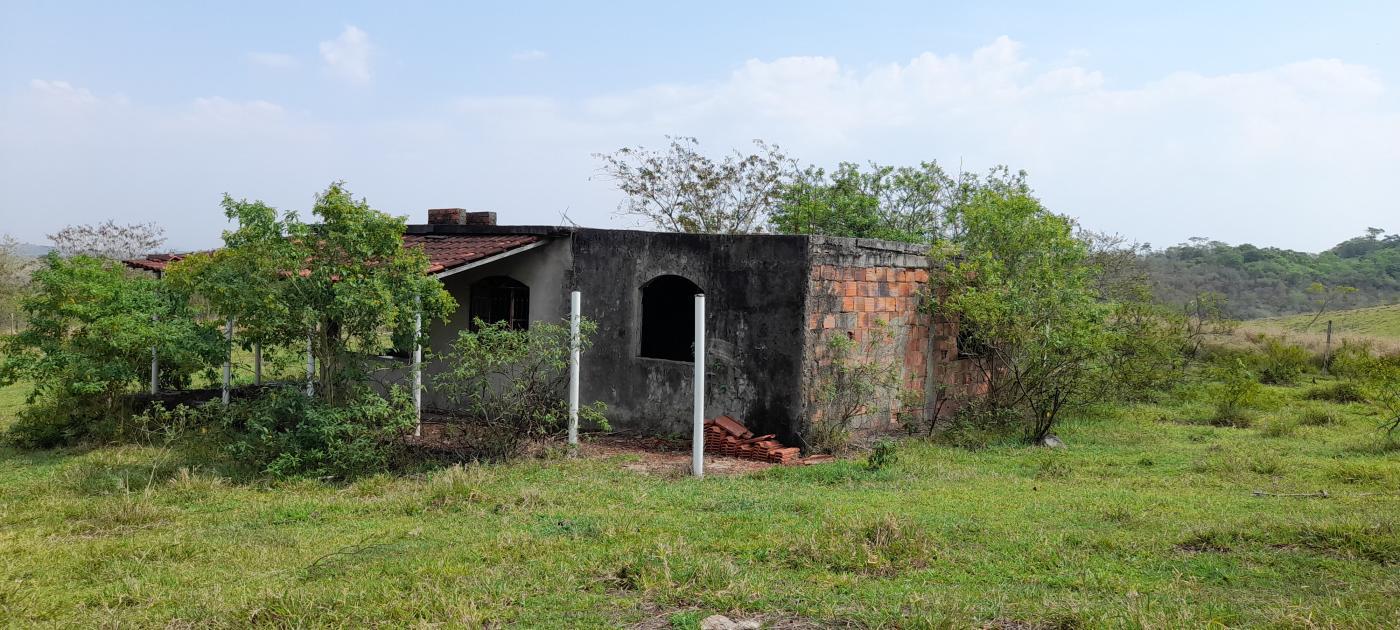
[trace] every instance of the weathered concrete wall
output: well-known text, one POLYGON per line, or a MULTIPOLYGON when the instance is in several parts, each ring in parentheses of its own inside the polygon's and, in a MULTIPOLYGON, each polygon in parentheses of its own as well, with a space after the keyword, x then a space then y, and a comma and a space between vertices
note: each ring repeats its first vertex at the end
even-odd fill
MULTIPOLYGON (((572 283, 583 293, 583 315, 599 323, 594 345, 583 357, 581 372, 583 400, 604 400, 615 428, 689 435, 691 422, 693 363, 640 357, 641 286, 660 275, 677 275, 692 281, 705 292, 707 304, 707 415, 727 414, 740 419, 755 429, 789 438, 799 427, 808 260, 807 237, 702 235, 583 229, 574 232, 572 283)), ((676 330, 674 334, 692 337, 692 330, 676 330)))

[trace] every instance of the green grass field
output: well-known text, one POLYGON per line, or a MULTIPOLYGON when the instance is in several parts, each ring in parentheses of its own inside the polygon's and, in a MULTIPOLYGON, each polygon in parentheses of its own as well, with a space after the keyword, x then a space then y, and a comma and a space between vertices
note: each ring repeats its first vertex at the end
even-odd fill
POLYGON ((1308 333, 1312 334, 1325 333, 1327 320, 1332 320, 1334 324, 1334 334, 1345 336, 1359 336, 1387 340, 1400 341, 1400 304, 1389 305, 1343 310, 1324 313, 1310 329, 1306 328, 1313 319, 1313 315, 1298 315, 1252 320, 1248 324, 1263 327, 1270 327, 1291 333, 1308 333))
MULTIPOLYGON (((1385 450, 1366 407, 1301 401, 1301 389, 1275 389, 1277 399, 1257 428, 1221 428, 1199 423, 1205 404, 1190 400, 1086 412, 1059 432, 1070 447, 1057 451, 1006 445, 971 451, 910 440, 901 444, 898 464, 876 473, 847 461, 700 481, 624 471, 625 457, 466 466, 411 477, 378 476, 342 486, 319 483, 240 484, 222 476, 194 451, 130 446, 39 452, 0 451, 0 619, 13 626, 236 627, 368 626, 689 627, 715 611, 783 627, 833 626, 900 627, 1123 627, 1259 626, 1377 628, 1400 626, 1400 452, 1385 450), (1304 406, 1335 422, 1319 427, 1295 422, 1304 406), (1329 497, 1253 496, 1253 491, 1309 495, 1323 489, 1329 497)), ((0 393, 8 410, 16 397, 12 387, 0 393)))

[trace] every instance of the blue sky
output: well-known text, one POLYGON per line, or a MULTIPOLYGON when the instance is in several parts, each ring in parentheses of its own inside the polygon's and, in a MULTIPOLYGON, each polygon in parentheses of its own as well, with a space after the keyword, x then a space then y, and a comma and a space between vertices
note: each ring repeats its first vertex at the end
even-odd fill
POLYGON ((1400 52, 1398 3, 1212 3, 1130 7, 1123 3, 609 3, 227 3, 0 3, 0 230, 35 243, 64 225, 113 218, 163 224, 174 247, 210 246, 224 225, 216 203, 223 192, 302 210, 330 180, 343 179, 378 208, 420 220, 426 207, 451 206, 497 210, 505 222, 558 223, 563 213, 584 226, 633 227, 636 220, 614 216, 618 194, 597 175, 593 153, 630 145, 661 145, 666 134, 693 135, 715 153, 766 138, 807 162, 876 161, 899 164, 928 159, 978 172, 999 162, 1026 169, 1046 204, 1091 226, 1162 246, 1196 236, 1318 250, 1371 226, 1400 230, 1400 208, 1386 185, 1400 173, 1400 52))

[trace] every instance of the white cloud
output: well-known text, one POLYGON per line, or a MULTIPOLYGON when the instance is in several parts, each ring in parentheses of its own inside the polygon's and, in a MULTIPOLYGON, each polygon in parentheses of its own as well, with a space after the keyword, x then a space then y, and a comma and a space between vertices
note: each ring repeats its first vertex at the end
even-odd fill
POLYGON ((1164 245, 1197 235, 1299 248, 1323 249, 1371 224, 1395 230, 1396 208, 1386 186, 1400 161, 1400 116, 1391 86, 1370 67, 1318 58, 1233 74, 1174 73, 1138 85, 1119 85, 1085 61, 1037 62, 1010 38, 961 54, 926 53, 898 63, 854 66, 826 56, 748 60, 710 82, 668 83, 579 97, 473 95, 381 120, 332 123, 270 103, 209 97, 162 108, 131 103, 59 81, 38 81, 0 100, 0 214, 36 225, 23 235, 42 239, 45 218, 89 211, 95 221, 113 216, 166 223, 174 241, 203 246, 217 238, 217 195, 226 192, 302 209, 312 192, 341 177, 378 207, 417 218, 426 207, 453 205, 497 209, 505 222, 552 223, 563 209, 584 225, 613 226, 617 192, 599 177, 593 153, 636 144, 661 145, 665 134, 698 136, 706 150, 720 152, 764 137, 804 161, 829 165, 842 160, 906 164, 929 159, 979 172, 999 162, 1029 170, 1033 184, 1052 209, 1078 216, 1088 225, 1164 245))
POLYGON ((254 52, 247 55, 248 61, 255 65, 266 68, 276 70, 288 70, 296 68, 300 65, 299 59, 289 54, 269 52, 254 52))
POLYGON ((347 25, 336 39, 321 42, 319 48, 323 60, 332 74, 351 83, 361 85, 369 83, 372 77, 371 65, 372 47, 366 32, 353 25, 347 25))
POLYGON ((524 62, 537 61, 542 61, 548 59, 548 53, 542 50, 534 49, 530 49, 517 52, 511 55, 512 60, 524 62))

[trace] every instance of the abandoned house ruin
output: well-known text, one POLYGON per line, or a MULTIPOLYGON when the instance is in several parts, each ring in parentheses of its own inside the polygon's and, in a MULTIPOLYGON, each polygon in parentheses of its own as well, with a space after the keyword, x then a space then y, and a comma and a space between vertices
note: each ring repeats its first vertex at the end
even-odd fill
MULTIPOLYGON (((425 250, 433 273, 460 304, 448 322, 431 322, 424 372, 423 408, 444 410, 449 402, 433 390, 432 375, 439 369, 430 357, 443 352, 476 319, 527 328, 532 322, 567 320, 572 290, 582 293, 582 316, 598 323, 593 343, 581 361, 581 399, 607 403, 609 421, 618 430, 662 434, 688 434, 691 428, 694 296, 703 292, 707 305, 706 381, 708 413, 742 418, 751 429, 790 441, 819 410, 820 366, 829 361, 829 338, 845 335, 857 352, 870 350, 872 334, 884 339, 873 348, 898 367, 900 386, 889 388, 858 420, 857 425, 884 427, 895 420, 903 404, 918 407, 905 412, 951 411, 939 401, 986 389, 969 361, 958 355, 956 325, 921 308, 929 282, 929 262, 920 247, 897 242, 820 236, 690 234, 572 227, 497 225, 495 213, 446 208, 428 210, 428 223, 407 225, 404 245, 425 250), (920 394, 900 398, 901 389, 920 394)), ((127 262, 131 266, 158 272, 176 256, 156 256, 127 262)))

